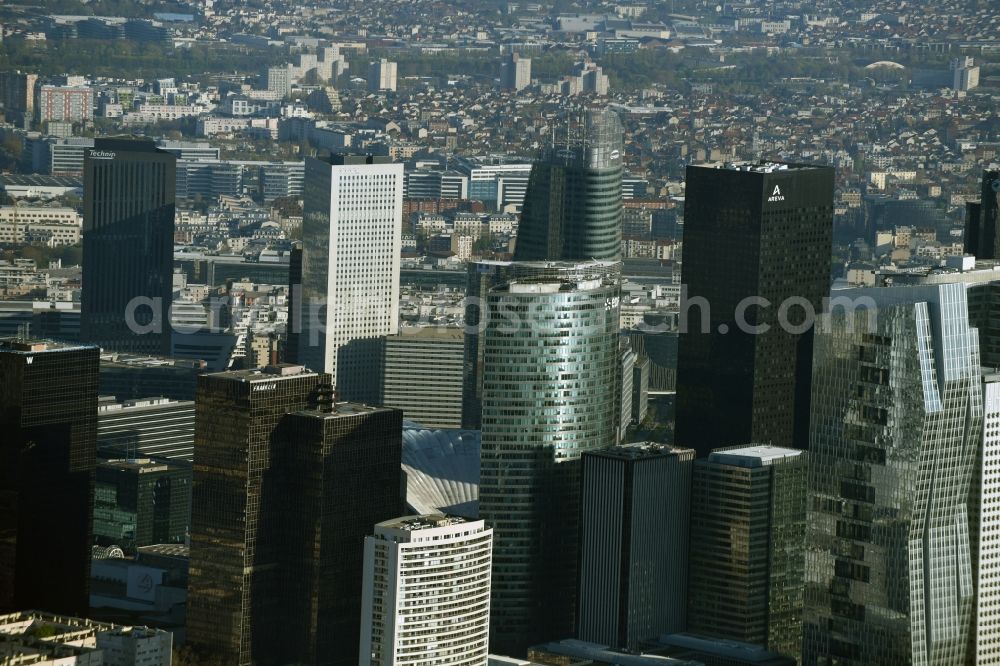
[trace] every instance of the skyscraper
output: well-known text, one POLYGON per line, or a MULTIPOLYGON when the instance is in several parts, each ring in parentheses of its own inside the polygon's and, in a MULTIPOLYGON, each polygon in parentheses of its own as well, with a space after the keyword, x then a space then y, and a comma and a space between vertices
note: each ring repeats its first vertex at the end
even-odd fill
POLYGON ((274 505, 260 525, 279 570, 280 590, 276 592, 279 616, 273 620, 280 634, 264 623, 253 630, 275 637, 272 646, 281 657, 273 662, 354 666, 358 663, 365 539, 375 524, 400 514, 403 509, 401 474, 402 438, 402 413, 397 410, 320 400, 318 406, 284 416, 275 435, 275 464, 265 476, 261 503, 274 505))
POLYGON ((974 475, 975 482, 970 507, 971 541, 976 594, 975 610, 976 622, 974 629, 975 653, 966 661, 977 664, 1000 664, 1000 374, 992 373, 983 375, 983 424, 981 445, 974 475))
POLYGON ((491 625, 492 650, 508 654, 523 654, 529 645, 574 633, 578 561, 580 456, 584 453, 616 442, 615 379, 618 360, 618 304, 621 268, 614 262, 536 265, 540 272, 532 277, 519 277, 489 290, 486 300, 489 317, 480 341, 483 351, 482 396, 482 456, 480 491, 480 517, 495 529, 494 566, 491 625))
POLYGON ((187 642, 197 649, 220 656, 227 664, 242 665, 273 657, 273 632, 251 630, 277 618, 279 576, 276 551, 282 548, 276 537, 260 528, 273 504, 264 505, 263 483, 272 463, 272 439, 279 422, 287 413, 306 408, 319 386, 330 378, 289 364, 258 371, 239 371, 199 376, 196 404, 196 431, 193 476, 189 583, 187 603, 187 642))
POLYGON ((386 91, 396 91, 397 85, 397 63, 384 58, 379 61, 369 63, 368 77, 367 79, 368 89, 373 92, 386 91))
POLYGON ((486 666, 488 653, 492 532, 482 521, 433 514, 393 519, 376 524, 374 536, 366 537, 364 547, 364 596, 361 633, 362 653, 357 661, 358 666, 439 665, 486 666))
POLYGON ((818 319, 814 353, 807 548, 803 664, 915 664, 938 665, 967 663, 975 629, 975 585, 969 510, 973 473, 981 440, 983 400, 977 330, 969 326, 965 285, 957 284, 837 292, 839 296, 866 307, 838 308, 818 319))
POLYGON ((533 165, 524 202, 514 255, 516 261, 556 260, 563 261, 617 260, 621 257, 623 131, 620 120, 614 112, 591 110, 581 119, 567 121, 565 128, 553 129, 552 145, 543 151, 538 161, 533 165))
POLYGON ((300 312, 290 314, 301 322, 301 331, 298 335, 296 361, 331 374, 340 398, 372 403, 377 402, 380 389, 380 336, 396 334, 398 326, 399 274, 401 241, 403 165, 390 163, 387 157, 335 155, 326 160, 307 159, 304 203, 302 277, 300 312))
POLYGON ((691 517, 688 598, 688 630, 694 634, 761 645, 781 654, 797 657, 801 648, 806 507, 807 454, 800 450, 766 446, 752 446, 716 451, 694 463, 691 498, 691 517))
POLYGON ((964 251, 981 260, 991 260, 1000 258, 1000 229, 997 224, 1000 220, 1000 170, 988 170, 983 173, 980 202, 968 202, 964 240, 964 251))
POLYGON ((501 64, 500 77, 501 88, 512 91, 519 91, 527 87, 531 84, 531 59, 523 57, 516 53, 510 53, 501 64))
POLYGON ((578 637, 582 640, 623 649, 638 650, 642 641, 685 630, 686 626, 689 505, 694 451, 646 443, 636 443, 585 453, 582 460, 578 637))
POLYGON ((172 298, 175 158, 172 154, 158 149, 151 140, 98 139, 85 155, 82 300, 81 305, 81 337, 108 350, 170 356, 171 339, 168 313, 172 298))
POLYGON ((39 608, 67 614, 86 614, 88 610, 91 537, 91 508, 93 500, 96 447, 99 348, 17 338, 0 341, 0 610, 39 608))
POLYGON ((714 448, 755 442, 806 449, 812 332, 804 315, 820 313, 830 287, 834 171, 829 167, 762 163, 731 165, 721 168, 689 165, 687 172, 682 280, 688 293, 682 299, 677 379, 676 443, 695 448, 702 457, 714 448))

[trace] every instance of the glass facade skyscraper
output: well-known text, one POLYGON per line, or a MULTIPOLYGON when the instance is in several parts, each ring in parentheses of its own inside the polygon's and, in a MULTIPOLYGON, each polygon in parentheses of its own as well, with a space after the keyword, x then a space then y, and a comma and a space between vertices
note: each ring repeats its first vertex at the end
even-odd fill
POLYGON ((267 663, 273 655, 275 633, 270 630, 279 613, 277 590, 280 583, 277 558, 282 545, 260 527, 269 518, 262 508, 265 476, 273 464, 272 441, 279 422, 287 413, 307 408, 320 384, 329 383, 329 376, 311 372, 299 366, 277 366, 268 371, 241 371, 204 375, 198 377, 195 447, 193 471, 189 580, 187 603, 187 642, 198 650, 219 656, 227 664, 267 663))
POLYGON ((809 528, 807 539, 803 664, 892 665, 923 664, 929 666, 969 663, 975 625, 974 533, 970 526, 969 503, 982 435, 983 396, 977 331, 969 325, 965 285, 959 284, 837 292, 839 296, 869 307, 835 307, 817 321, 813 370, 809 528))
POLYGON ((263 498, 277 504, 262 524, 268 544, 280 566, 280 590, 277 594, 281 617, 270 627, 266 622, 253 630, 274 639, 273 663, 323 664, 333 666, 356 666, 359 662, 365 539, 375 524, 399 515, 403 510, 401 471, 403 414, 400 410, 321 401, 316 407, 284 416, 275 437, 275 464, 264 485, 263 498))
POLYGON ((541 274, 516 278, 488 290, 486 300, 489 316, 480 340, 483 354, 482 393, 482 456, 480 490, 480 517, 494 528, 494 570, 491 625, 491 649, 505 654, 524 654, 528 646, 556 637, 573 635, 578 564, 580 456, 616 442, 615 381, 618 353, 619 265, 610 261, 580 264, 547 265, 541 274))
POLYGON ((37 608, 73 615, 88 614, 91 546, 91 508, 93 500, 96 450, 99 348, 19 338, 0 340, 0 611, 37 608))
POLYGON ((695 451, 648 443, 634 443, 583 454, 582 465, 579 607, 577 637, 585 641, 627 650, 639 650, 643 642, 686 629, 689 518, 692 466, 695 451))
POLYGON ((583 118, 567 120, 565 127, 553 129, 552 145, 544 150, 532 168, 524 201, 514 254, 515 261, 584 261, 597 260, 618 261, 621 256, 622 215, 623 131, 620 120, 613 111, 589 110, 583 118))
POLYGON ((764 163, 729 165, 724 168, 689 166, 687 170, 682 280, 687 291, 682 299, 677 378, 676 443, 696 449, 702 457, 714 448, 760 442, 800 449, 807 448, 811 331, 804 325, 803 308, 819 314, 830 289, 830 257, 832 240, 834 171, 829 167, 764 163), (786 314, 789 325, 782 325, 781 316, 786 314))
POLYGON ((86 150, 84 166, 83 270, 81 304, 81 338, 109 350, 168 356, 171 351, 170 323, 168 314, 172 299, 173 245, 175 206, 175 155, 156 148, 152 140, 96 139, 94 148, 86 150))
POLYGON ((964 251, 981 260, 992 260, 1000 258, 1000 201, 1000 170, 993 169, 983 172, 980 202, 968 202, 964 241, 964 251))
POLYGON ((804 451, 770 446, 752 446, 716 451, 694 463, 691 498, 689 583, 688 588, 688 631, 700 635, 761 645, 774 652, 798 657, 801 645, 806 504, 807 455, 804 451))

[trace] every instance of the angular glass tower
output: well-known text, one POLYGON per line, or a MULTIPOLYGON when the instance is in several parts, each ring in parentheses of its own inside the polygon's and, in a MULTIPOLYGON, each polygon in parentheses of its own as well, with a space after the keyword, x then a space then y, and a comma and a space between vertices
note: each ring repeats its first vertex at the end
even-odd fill
POLYGON ((94 148, 86 151, 84 165, 83 269, 81 307, 81 338, 109 350, 170 356, 171 336, 168 313, 172 298, 173 242, 175 207, 175 155, 157 148, 151 140, 97 139, 94 148))
POLYGON ((840 291, 838 298, 852 299, 868 308, 836 306, 816 324, 810 446, 810 509, 807 538, 803 663, 855 665, 966 664, 975 629, 973 543, 969 506, 982 431, 983 397, 977 332, 969 323, 964 284, 840 291))
POLYGON ((676 443, 696 449, 701 457, 716 448, 757 442, 802 449, 807 448, 811 330, 804 323, 804 310, 820 313, 830 288, 834 169, 808 165, 762 163, 728 165, 724 168, 688 166, 687 174, 682 281, 687 291, 682 299, 677 378, 676 443), (785 314, 789 325, 781 324, 785 314))
POLYGON ((540 159, 532 167, 522 211, 514 257, 515 261, 581 261, 598 260, 617 261, 621 258, 623 128, 615 112, 591 110, 581 119, 568 121, 565 127, 554 131, 553 144, 542 152, 540 159))
POLYGON ((17 338, 0 340, 0 611, 40 608, 60 613, 83 616, 89 612, 92 508, 96 454, 98 370, 100 350, 96 347, 17 338))
POLYGON ((614 388, 618 355, 618 306, 621 270, 616 262, 598 262, 581 264, 547 265, 541 274, 517 278, 489 290, 485 301, 490 314, 480 341, 483 353, 482 396, 482 454, 479 516, 495 529, 491 649, 506 654, 524 654, 528 646, 574 633, 578 559, 580 458, 583 453, 614 444, 616 423, 614 388))

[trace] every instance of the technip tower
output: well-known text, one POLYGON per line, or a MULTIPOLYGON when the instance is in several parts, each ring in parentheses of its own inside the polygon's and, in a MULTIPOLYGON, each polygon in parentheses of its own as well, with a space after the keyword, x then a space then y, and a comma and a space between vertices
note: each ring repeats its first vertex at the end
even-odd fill
POLYGON ((750 163, 722 166, 689 166, 687 170, 682 280, 685 290, 682 294, 677 383, 676 443, 696 449, 701 458, 717 447, 757 443, 807 449, 812 331, 804 315, 809 310, 818 315, 830 288, 834 171, 830 167, 792 164, 750 163))
POLYGON ((524 202, 514 257, 514 261, 580 261, 595 260, 618 261, 621 253, 623 146, 623 132, 620 120, 614 112, 589 110, 583 119, 567 123, 562 137, 555 129, 552 146, 543 151, 540 160, 533 165, 524 202))
POLYGON ((171 342, 168 314, 172 296, 173 244, 175 205, 175 156, 159 149, 150 140, 98 139, 94 147, 86 152, 84 162, 84 217, 81 333, 84 340, 114 351, 170 356, 171 342))

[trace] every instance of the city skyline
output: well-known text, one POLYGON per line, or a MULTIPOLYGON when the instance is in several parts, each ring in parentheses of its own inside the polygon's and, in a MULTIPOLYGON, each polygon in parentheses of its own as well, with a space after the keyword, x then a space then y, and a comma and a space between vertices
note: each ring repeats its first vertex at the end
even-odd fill
POLYGON ((874 8, 851 0, 608 2, 297 2, 65 0, 0 6, 0 653, 15 662, 135 666, 528 666, 577 663, 680 666, 944 666, 1000 662, 1000 233, 1000 46, 1000 7, 980 0, 891 0, 874 8))

